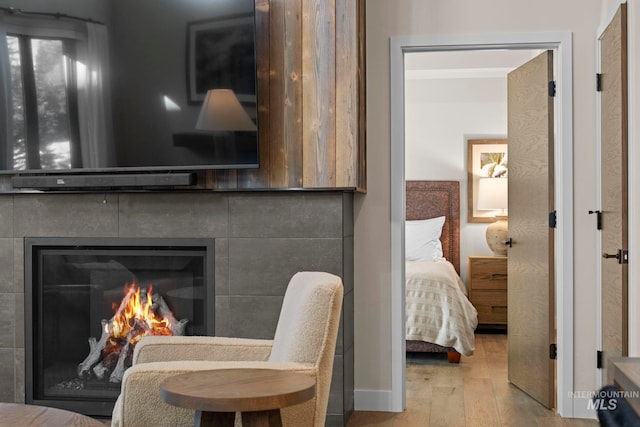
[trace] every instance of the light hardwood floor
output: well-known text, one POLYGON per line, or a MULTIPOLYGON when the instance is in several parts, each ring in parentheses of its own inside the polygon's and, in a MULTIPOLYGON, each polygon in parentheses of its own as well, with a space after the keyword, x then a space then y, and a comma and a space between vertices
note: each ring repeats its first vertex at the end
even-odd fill
POLYGON ((538 426, 550 427, 563 426, 579 427, 586 426, 597 426, 599 422, 592 420, 562 419, 553 412, 543 407, 523 392, 508 383, 507 376, 507 336, 502 334, 477 334, 476 339, 476 350, 472 357, 462 357, 460 365, 452 365, 447 362, 446 355, 431 355, 407 358, 406 386, 407 408, 403 413, 355 412, 350 419, 347 427, 416 427, 457 426, 472 427, 515 426, 519 427, 538 426))

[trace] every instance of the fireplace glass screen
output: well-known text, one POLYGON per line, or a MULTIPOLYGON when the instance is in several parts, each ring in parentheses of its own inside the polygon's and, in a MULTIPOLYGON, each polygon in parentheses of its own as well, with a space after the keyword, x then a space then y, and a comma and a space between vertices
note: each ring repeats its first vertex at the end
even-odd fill
POLYGON ((31 319, 31 336, 27 338, 27 401, 95 415, 109 415, 114 402, 118 395, 123 374, 130 365, 135 344, 146 335, 205 335, 213 333, 213 320, 207 316, 213 300, 213 285, 207 261, 213 257, 211 245, 184 245, 176 246, 175 242, 159 242, 154 239, 132 242, 118 239, 107 245, 72 242, 65 246, 47 239, 33 239, 45 244, 28 243, 27 248, 31 264, 31 291, 25 300, 31 319))

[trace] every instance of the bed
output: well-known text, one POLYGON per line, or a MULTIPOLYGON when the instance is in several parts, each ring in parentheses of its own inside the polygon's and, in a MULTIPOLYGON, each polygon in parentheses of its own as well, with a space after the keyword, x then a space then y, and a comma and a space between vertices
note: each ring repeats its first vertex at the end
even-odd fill
POLYGON ((458 363, 461 355, 472 355, 474 348, 474 338, 473 333, 477 324, 477 312, 466 296, 466 288, 459 277, 460 267, 460 232, 459 181, 406 181, 407 256, 406 267, 406 352, 446 352, 450 362, 458 363), (415 251, 410 247, 416 239, 417 230, 423 230, 425 225, 433 228, 435 223, 440 237, 437 248, 429 248, 435 255, 441 249, 442 258, 434 256, 434 260, 414 257, 415 251))

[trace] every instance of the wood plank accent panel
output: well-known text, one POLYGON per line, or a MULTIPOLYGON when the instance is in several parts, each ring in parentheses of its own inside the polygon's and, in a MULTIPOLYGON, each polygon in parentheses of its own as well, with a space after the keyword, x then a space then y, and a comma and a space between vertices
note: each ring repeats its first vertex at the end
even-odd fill
POLYGON ((287 188, 287 150, 285 125, 285 114, 286 108, 278 108, 284 103, 286 94, 285 89, 286 85, 285 66, 285 47, 287 28, 285 22, 285 4, 294 3, 284 0, 269 0, 269 31, 270 35, 269 44, 269 72, 268 76, 270 95, 269 100, 270 121, 271 125, 270 130, 271 143, 270 158, 270 183, 287 188))
POLYGON ((356 2, 349 0, 336 0, 336 44, 337 48, 336 55, 337 59, 336 68, 336 136, 341 135, 343 140, 336 144, 336 186, 345 188, 351 182, 355 181, 357 172, 355 167, 358 163, 354 160, 358 155, 357 145, 358 141, 358 124, 357 119, 358 99, 352 95, 358 91, 358 56, 353 54, 358 51, 358 39, 357 28, 350 23, 356 22, 358 12, 356 2))
POLYGON ((323 188, 351 188, 366 192, 365 101, 365 30, 365 0, 256 0, 256 36, 260 167, 256 169, 232 171, 209 171, 202 174, 200 186, 209 189, 323 188))
MULTIPOLYGON (((285 67, 286 73, 285 77, 284 116, 284 131, 286 159, 286 177, 287 187, 302 187, 303 160, 301 140, 303 135, 302 124, 303 101, 302 94, 302 0, 290 0, 285 2, 285 67)), ((280 165, 274 164, 271 170, 277 170, 280 165)), ((272 186, 279 186, 278 182, 272 182, 272 186)))
POLYGON ((335 71, 336 62, 335 31, 335 0, 303 0, 303 163, 303 187, 335 187, 336 136, 335 107, 336 82, 335 71))

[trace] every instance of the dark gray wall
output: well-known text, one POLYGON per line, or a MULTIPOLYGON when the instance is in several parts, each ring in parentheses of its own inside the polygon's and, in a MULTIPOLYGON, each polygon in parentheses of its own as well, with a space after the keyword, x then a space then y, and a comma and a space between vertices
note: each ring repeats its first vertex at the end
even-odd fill
POLYGON ((0 384, 11 386, 0 387, 0 402, 24 402, 24 270, 23 237, 210 237, 216 239, 215 273, 216 277, 216 335, 255 338, 273 338, 283 296, 290 277, 297 271, 310 270, 326 271, 342 276, 345 286, 343 313, 336 353, 327 422, 328 426, 342 426, 353 409, 353 206, 351 193, 331 192, 293 192, 66 194, 21 194, 0 196, 0 384))

